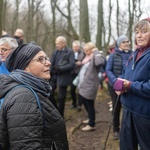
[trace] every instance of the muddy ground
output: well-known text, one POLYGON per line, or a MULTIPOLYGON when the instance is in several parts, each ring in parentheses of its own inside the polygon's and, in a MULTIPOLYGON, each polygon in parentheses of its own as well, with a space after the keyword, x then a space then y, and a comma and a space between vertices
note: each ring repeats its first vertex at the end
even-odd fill
POLYGON ((77 110, 78 109, 70 109, 70 108, 71 101, 69 97, 67 101, 65 107, 65 118, 68 136, 69 146, 70 150, 119 150, 119 141, 115 141, 113 140, 113 136, 112 125, 110 132, 107 143, 105 149, 104 147, 109 128, 111 123, 112 117, 112 116, 107 103, 110 101, 110 97, 108 93, 106 86, 103 90, 99 90, 97 96, 95 103, 96 113, 96 131, 84 132, 80 129, 86 125, 82 124, 82 121, 87 119, 87 114, 83 106, 82 109, 79 113, 77 110))

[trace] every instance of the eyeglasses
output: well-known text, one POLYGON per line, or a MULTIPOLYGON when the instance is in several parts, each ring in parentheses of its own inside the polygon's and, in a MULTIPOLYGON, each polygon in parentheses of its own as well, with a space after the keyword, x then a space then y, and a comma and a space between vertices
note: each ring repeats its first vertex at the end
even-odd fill
POLYGON ((123 44, 128 43, 129 44, 131 42, 127 41, 124 41, 122 42, 123 44))
POLYGON ((50 61, 49 57, 45 56, 40 56, 39 58, 31 60, 32 61, 37 61, 41 63, 42 64, 46 64, 46 61, 50 61))
POLYGON ((2 53, 4 53, 12 49, 1 48, 0 51, 2 53))

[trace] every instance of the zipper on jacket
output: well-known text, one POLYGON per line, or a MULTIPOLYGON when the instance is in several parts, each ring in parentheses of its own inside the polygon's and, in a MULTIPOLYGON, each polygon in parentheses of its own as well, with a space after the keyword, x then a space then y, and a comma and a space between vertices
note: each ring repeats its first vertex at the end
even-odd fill
POLYGON ((134 62, 135 58, 136 57, 133 57, 133 61, 132 70, 134 70, 135 64, 144 56, 148 53, 150 52, 148 50, 146 53, 138 58, 139 59, 134 62))

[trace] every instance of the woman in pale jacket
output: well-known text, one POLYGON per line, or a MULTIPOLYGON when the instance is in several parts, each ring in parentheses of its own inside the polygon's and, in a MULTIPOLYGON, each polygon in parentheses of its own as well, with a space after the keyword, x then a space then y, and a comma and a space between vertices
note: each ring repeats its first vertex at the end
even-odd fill
POLYGON ((86 55, 82 62, 82 67, 79 74, 79 82, 78 87, 79 97, 80 99, 83 103, 86 110, 88 114, 88 119, 82 122, 85 124, 87 124, 83 129, 82 127, 82 131, 91 131, 95 130, 95 113, 94 102, 96 97, 99 84, 99 80, 98 76, 100 65, 103 65, 104 63, 104 57, 100 53, 96 47, 92 42, 87 42, 84 47, 84 51, 86 55))

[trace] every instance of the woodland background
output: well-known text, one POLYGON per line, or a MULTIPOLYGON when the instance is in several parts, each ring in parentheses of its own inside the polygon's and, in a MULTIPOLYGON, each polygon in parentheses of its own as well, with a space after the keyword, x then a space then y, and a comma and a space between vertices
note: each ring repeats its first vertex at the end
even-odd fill
POLYGON ((150 17, 150 3, 146 3, 146 0, 92 0, 97 2, 96 7, 90 7, 89 0, 10 0, 0 0, 0 30, 4 30, 13 36, 13 34, 18 27, 24 30, 25 42, 35 41, 39 45, 49 54, 55 49, 55 39, 58 35, 62 35, 67 38, 68 46, 71 46, 72 40, 79 40, 82 42, 87 42, 91 41, 96 43, 97 47, 105 52, 108 45, 113 43, 119 35, 124 34, 128 36, 131 42, 131 46, 134 45, 134 40, 133 27, 135 23, 143 17, 150 17))

